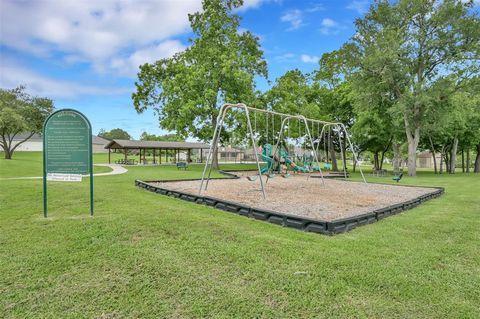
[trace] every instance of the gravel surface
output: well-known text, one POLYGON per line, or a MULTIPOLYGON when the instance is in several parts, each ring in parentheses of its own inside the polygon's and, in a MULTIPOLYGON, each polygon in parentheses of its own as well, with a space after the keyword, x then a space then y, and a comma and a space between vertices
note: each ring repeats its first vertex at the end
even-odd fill
MULTIPOLYGON (((208 190, 202 193, 204 195, 263 209, 325 221, 329 221, 359 215, 416 198, 421 195, 432 192, 432 188, 396 186, 338 180, 326 179, 323 187, 321 178, 313 178, 307 179, 307 175, 293 175, 288 178, 284 178, 278 175, 268 180, 266 184, 266 191, 267 199, 263 199, 260 186, 260 180, 250 181, 245 177, 246 173, 240 173, 241 179, 232 179, 210 180, 208 190)), ((186 193, 197 194, 199 189, 200 181, 174 181, 176 182, 152 183, 163 188, 182 191, 186 193)))

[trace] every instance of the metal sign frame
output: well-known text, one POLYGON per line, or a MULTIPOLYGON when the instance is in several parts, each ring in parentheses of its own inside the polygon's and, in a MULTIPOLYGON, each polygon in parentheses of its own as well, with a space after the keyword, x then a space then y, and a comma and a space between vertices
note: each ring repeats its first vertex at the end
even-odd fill
POLYGON ((93 161, 92 138, 92 127, 90 122, 86 116, 77 110, 67 108, 65 109, 61 109, 54 112, 48 116, 43 125, 43 137, 42 135, 43 143, 43 187, 44 201, 43 205, 44 211, 44 217, 47 218, 48 216, 48 208, 47 171, 47 165, 46 132, 47 124, 53 117, 55 115, 62 112, 71 112, 75 114, 81 118, 85 123, 88 129, 88 167, 90 178, 89 184, 90 192, 90 216, 93 216, 94 210, 93 178, 93 161))

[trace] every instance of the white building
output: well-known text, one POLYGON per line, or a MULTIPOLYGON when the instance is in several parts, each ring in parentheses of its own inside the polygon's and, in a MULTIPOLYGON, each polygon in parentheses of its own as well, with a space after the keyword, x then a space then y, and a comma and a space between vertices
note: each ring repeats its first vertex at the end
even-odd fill
MULTIPOLYGON (((23 143, 18 146, 15 151, 43 151, 43 143, 42 136, 38 134, 34 134, 30 139, 23 143)), ((92 134, 92 145, 93 153, 108 153, 108 151, 105 147, 110 141, 101 137, 96 136, 92 134)), ((29 134, 23 133, 16 135, 13 139, 12 144, 14 145, 19 142, 25 139, 29 134)))

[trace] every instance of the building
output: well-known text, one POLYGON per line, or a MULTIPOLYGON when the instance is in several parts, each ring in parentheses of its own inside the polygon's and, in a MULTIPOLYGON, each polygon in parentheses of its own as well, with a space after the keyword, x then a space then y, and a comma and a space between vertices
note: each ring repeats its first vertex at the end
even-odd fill
POLYGON ((104 147, 109 154, 109 163, 111 163, 111 150, 117 151, 124 154, 124 158, 119 162, 133 164, 137 163, 150 164, 162 164, 162 157, 164 162, 170 163, 174 163, 182 161, 192 162, 193 161, 202 162, 208 152, 203 152, 204 150, 208 150, 210 145, 204 143, 190 142, 153 141, 133 140, 125 140, 115 139, 108 142, 104 147), (151 152, 153 158, 150 163, 147 159, 147 152, 151 152), (138 159, 128 159, 129 154, 138 156, 138 159), (197 158, 194 160, 192 155, 197 158))
MULTIPOLYGON (((42 136, 38 134, 35 134, 25 142, 21 144, 17 147, 15 151, 43 151, 43 141, 42 136)), ((92 147, 93 153, 106 153, 109 151, 104 148, 110 141, 101 137, 96 136, 92 134, 92 147)), ((12 143, 14 145, 28 137, 30 135, 27 133, 18 134, 13 138, 12 143)))
MULTIPOLYGON (((418 168, 434 168, 434 165, 432 153, 429 151, 423 151, 418 154, 416 164, 418 168)), ((441 154, 436 152, 435 156, 438 167, 440 164, 441 158, 441 154)))
POLYGON ((104 148, 109 142, 110 144, 110 140, 103 138, 98 136, 92 135, 92 149, 93 153, 108 153, 108 150, 104 148))
MULTIPOLYGON (((21 144, 17 147, 15 151, 42 151, 43 149, 43 145, 42 136, 38 134, 35 134, 25 142, 21 144)), ((12 145, 15 145, 29 136, 31 134, 25 133, 20 133, 22 134, 18 134, 13 138, 12 143, 12 145)))

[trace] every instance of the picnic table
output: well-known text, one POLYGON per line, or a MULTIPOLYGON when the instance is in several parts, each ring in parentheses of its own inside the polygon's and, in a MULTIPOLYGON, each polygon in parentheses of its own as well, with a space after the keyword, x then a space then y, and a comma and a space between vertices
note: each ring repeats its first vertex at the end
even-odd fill
POLYGON ((378 177, 383 177, 387 175, 387 170, 383 169, 379 169, 381 170, 374 170, 372 171, 372 175, 378 177))
POLYGON ((136 161, 137 160, 131 159, 126 159, 128 160, 122 159, 120 159, 114 162, 117 164, 126 165, 135 165, 136 161))

